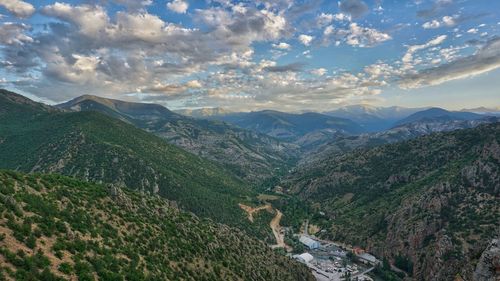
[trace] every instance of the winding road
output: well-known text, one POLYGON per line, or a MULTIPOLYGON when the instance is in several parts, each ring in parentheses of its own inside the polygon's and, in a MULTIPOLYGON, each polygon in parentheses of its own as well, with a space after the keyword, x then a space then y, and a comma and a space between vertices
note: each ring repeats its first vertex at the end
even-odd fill
MULTIPOLYGON (((273 248, 284 248, 288 251, 292 248, 284 243, 284 235, 281 231, 281 227, 280 222, 282 218, 283 214, 280 210, 274 209, 276 212, 276 214, 269 224, 275 238, 277 244, 270 246, 273 248)), ((253 214, 261 210, 267 210, 272 211, 273 209, 272 205, 268 204, 257 207, 253 207, 245 205, 240 203, 239 206, 242 209, 247 213, 249 221, 252 222, 254 221, 253 214)))

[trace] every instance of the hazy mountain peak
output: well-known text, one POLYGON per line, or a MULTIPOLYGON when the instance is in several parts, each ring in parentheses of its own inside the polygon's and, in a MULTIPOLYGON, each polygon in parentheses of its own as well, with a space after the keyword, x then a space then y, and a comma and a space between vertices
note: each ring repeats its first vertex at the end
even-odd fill
POLYGON ((453 111, 449 111, 438 107, 433 107, 428 109, 417 112, 397 122, 396 125, 409 124, 407 123, 419 122, 424 120, 435 119, 458 120, 473 120, 482 118, 484 116, 470 112, 453 111))
POLYGON ((497 115, 500 114, 500 106, 494 107, 490 107, 480 106, 482 107, 478 107, 469 109, 463 109, 459 111, 464 112, 471 112, 481 114, 493 114, 497 115))
POLYGON ((409 108, 397 106, 381 107, 364 104, 358 104, 356 105, 349 105, 341 107, 331 111, 324 112, 324 114, 331 116, 345 118, 352 120, 362 125, 366 131, 379 131, 388 129, 394 125, 397 121, 410 115, 418 111, 422 110, 422 108, 409 108))
POLYGON ((198 118, 211 117, 209 116, 220 115, 224 115, 228 114, 233 113, 233 112, 225 108, 219 107, 214 107, 212 108, 208 108, 188 109, 184 109, 176 110, 173 112, 187 116, 198 118))
POLYGON ((141 118, 145 116, 170 117, 178 115, 161 105, 149 103, 138 103, 106 98, 93 95, 83 95, 67 102, 57 105, 57 107, 70 110, 79 111, 89 110, 106 111, 110 110, 114 112, 113 116, 121 119, 134 118, 141 118))
POLYGON ((24 110, 33 111, 44 111, 48 112, 52 111, 56 111, 56 109, 50 106, 46 105, 42 103, 36 102, 24 96, 4 89, 0 89, 0 114, 4 111, 13 111, 15 108, 19 111, 26 111, 24 110))

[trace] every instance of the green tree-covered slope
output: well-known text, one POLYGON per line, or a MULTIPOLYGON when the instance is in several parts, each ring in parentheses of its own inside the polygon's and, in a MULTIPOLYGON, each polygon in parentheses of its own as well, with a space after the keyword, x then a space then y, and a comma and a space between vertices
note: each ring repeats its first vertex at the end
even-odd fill
POLYGON ((263 243, 234 228, 212 222, 178 210, 173 203, 159 197, 108 186, 89 183, 58 175, 22 174, 14 172, 0 171, 0 280, 205 280, 314 280, 306 267, 273 251, 263 243))
POLYGON ((59 173, 94 182, 111 183, 118 186, 124 186, 145 192, 156 193, 166 198, 177 201, 180 206, 201 216, 210 217, 220 222, 244 227, 242 220, 244 214, 237 204, 252 194, 251 190, 224 169, 217 165, 167 143, 160 138, 119 120, 96 112, 61 112, 33 102, 12 93, 2 93, 0 96, 2 108, 0 114, 0 168, 31 172, 59 173))
POLYGON ((258 185, 263 181, 275 175, 280 169, 285 170, 296 160, 298 147, 293 145, 256 132, 242 129, 220 121, 196 119, 175 113, 158 104, 134 103, 88 95, 84 95, 56 107, 68 110, 77 111, 97 111, 129 123, 137 127, 153 133, 169 142, 197 155, 216 162, 231 170, 237 176, 253 185, 258 185))
POLYGON ((343 155, 334 154, 299 170, 291 176, 286 183, 289 191, 310 202, 328 216, 330 223, 327 234, 330 238, 365 247, 382 257, 386 257, 405 269, 417 280, 452 280, 458 274, 469 280, 479 257, 490 241, 498 235, 500 206, 500 122, 475 128, 443 133, 438 133, 408 141, 382 146, 366 150, 359 150, 343 155))

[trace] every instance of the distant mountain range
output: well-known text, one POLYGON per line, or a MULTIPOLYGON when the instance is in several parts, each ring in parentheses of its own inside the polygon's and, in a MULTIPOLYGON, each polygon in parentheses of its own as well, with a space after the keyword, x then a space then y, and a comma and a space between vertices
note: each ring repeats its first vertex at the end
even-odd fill
POLYGON ((219 115, 211 116, 210 119, 221 120, 245 129, 257 131, 273 137, 289 141, 294 141, 309 133, 322 130, 331 130, 344 132, 350 134, 362 133, 363 129, 360 125, 348 119, 333 117, 318 113, 311 112, 299 114, 288 113, 270 110, 260 111, 244 113, 233 113, 220 116, 219 115))
POLYGON ((412 114, 425 109, 426 108, 408 108, 395 106, 389 107, 378 107, 366 105, 352 105, 348 106, 345 106, 332 111, 324 112, 326 115, 350 119, 361 125, 366 132, 371 132, 382 131, 391 128, 398 121, 412 114))
POLYGON ((436 121, 440 120, 444 121, 457 120, 476 120, 484 117, 484 115, 469 112, 457 111, 449 111, 439 108, 431 108, 425 110, 414 113, 403 119, 396 122, 395 126, 397 126, 416 122, 429 121, 436 121))
POLYGON ((479 107, 475 108, 467 109, 462 109, 461 111, 477 113, 477 114, 494 115, 500 115, 500 107, 489 107, 491 108, 483 107, 479 107))
MULTIPOLYGON (((469 113, 481 115, 500 116, 500 108, 491 107, 491 108, 482 107, 467 109, 463 109, 459 111, 448 111, 443 109, 426 107, 422 108, 409 108, 397 106, 384 107, 380 107, 368 105, 348 105, 329 111, 322 112, 321 114, 345 119, 353 121, 361 126, 363 132, 380 132, 401 124, 416 121, 423 118, 433 118, 445 116, 449 117, 448 120, 471 120, 480 118, 469 113), (412 120, 403 120, 409 118, 412 120), (466 113, 462 115, 459 113, 466 113)), ((184 115, 199 118, 222 120, 237 125, 243 120, 235 118, 235 116, 245 116, 252 113, 239 112, 235 112, 222 108, 202 108, 193 110, 186 109, 175 111, 184 115)), ((257 114, 263 114, 270 111, 258 111, 257 114)), ((250 128, 253 126, 245 122, 245 126, 250 128)), ((306 114, 313 111, 305 111, 306 114)), ((302 115, 292 113, 292 115, 302 115)), ((332 130, 337 128, 328 128, 332 130)), ((312 133, 309 129, 308 133, 312 133)), ((255 123, 254 127, 258 126, 255 123)))
POLYGON ((226 115, 234 112, 223 108, 201 108, 199 109, 189 109, 175 110, 174 112, 187 116, 193 117, 196 118, 204 118, 216 115, 226 115))
POLYGON ((73 111, 97 111, 129 123, 137 127, 153 133, 169 142, 200 156, 217 162, 230 169, 241 178, 256 183, 272 176, 276 169, 286 169, 287 165, 293 162, 296 157, 295 146, 257 132, 242 129, 219 121, 190 118, 171 111, 161 105, 141 103, 135 103, 103 98, 95 96, 85 95, 59 105, 57 107, 73 111))
POLYGON ((307 148, 308 153, 302 156, 298 166, 303 165, 312 161, 320 162, 324 161, 324 157, 331 157, 332 154, 341 155, 359 148, 368 148, 391 143, 395 143, 438 132, 445 132, 476 127, 480 125, 485 124, 500 122, 500 117, 494 117, 486 116, 480 119, 470 120, 426 119, 406 124, 400 125, 391 129, 379 132, 367 133, 356 136, 338 135, 326 142, 323 140, 313 146, 307 148))

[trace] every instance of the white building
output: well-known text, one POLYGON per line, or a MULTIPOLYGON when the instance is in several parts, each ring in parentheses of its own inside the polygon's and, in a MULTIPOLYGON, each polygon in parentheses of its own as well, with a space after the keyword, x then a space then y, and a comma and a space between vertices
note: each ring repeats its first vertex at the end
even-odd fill
POLYGON ((310 249, 316 249, 320 247, 320 243, 317 241, 306 236, 302 235, 299 240, 299 241, 310 249))
POLYGON ((364 254, 357 255, 360 261, 366 264, 374 265, 378 265, 380 262, 377 258, 372 255, 367 253, 362 253, 364 254))
POLYGON ((307 253, 303 253, 299 255, 295 255, 292 257, 298 260, 298 261, 303 263, 307 263, 311 262, 314 258, 311 254, 307 253))

